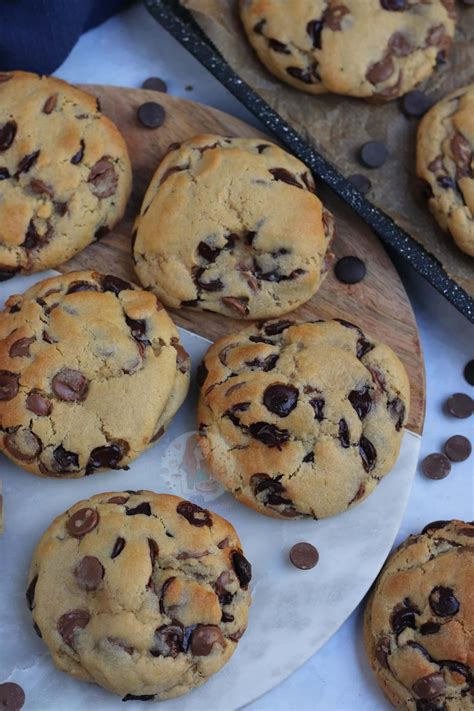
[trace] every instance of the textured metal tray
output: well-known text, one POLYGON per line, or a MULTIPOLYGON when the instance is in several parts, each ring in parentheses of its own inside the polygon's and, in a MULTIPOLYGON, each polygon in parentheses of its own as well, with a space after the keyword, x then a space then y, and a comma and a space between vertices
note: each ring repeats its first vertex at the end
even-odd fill
POLYGON ((146 7, 154 18, 206 67, 247 109, 251 111, 276 138, 311 169, 314 175, 329 187, 357 213, 365 222, 369 224, 387 247, 404 259, 465 316, 474 324, 474 299, 448 275, 438 260, 387 215, 360 194, 344 177, 341 173, 304 140, 302 136, 290 125, 238 76, 203 32, 190 13, 176 0, 144 0, 146 7))

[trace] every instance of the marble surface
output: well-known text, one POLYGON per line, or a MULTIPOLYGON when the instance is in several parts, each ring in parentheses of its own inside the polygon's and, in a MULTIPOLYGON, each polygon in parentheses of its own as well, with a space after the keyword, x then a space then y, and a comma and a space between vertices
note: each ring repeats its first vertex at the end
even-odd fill
MULTIPOLYGON (((160 76, 167 81, 170 93, 204 102, 258 125, 255 119, 195 60, 172 38, 152 20, 143 8, 136 6, 83 36, 57 74, 72 82, 92 82, 137 87, 150 75, 160 76)), ((405 265, 397 263, 416 314, 425 355, 427 376, 427 414, 420 456, 439 450, 446 438, 454 434, 464 434, 474 439, 473 420, 456 420, 443 413, 442 405, 448 395, 459 391, 468 392, 474 397, 474 388, 467 385, 462 376, 463 365, 474 356, 474 328, 421 278, 405 265)), ((361 611, 360 605, 333 637, 297 671, 285 681, 247 707, 253 711, 305 711, 316 707, 324 711, 342 711, 362 708, 366 711, 384 711, 390 708, 373 680, 367 665, 362 644, 361 611)), ((471 520, 474 516, 473 459, 453 467, 452 475, 442 481, 429 481, 418 471, 415 476, 409 501, 396 538, 397 543, 412 532, 418 531, 430 520, 456 517, 471 520)), ((224 711, 232 706, 232 701, 225 694, 217 705, 206 707, 212 711, 224 711)), ((317 605, 312 616, 317 618, 317 605)))

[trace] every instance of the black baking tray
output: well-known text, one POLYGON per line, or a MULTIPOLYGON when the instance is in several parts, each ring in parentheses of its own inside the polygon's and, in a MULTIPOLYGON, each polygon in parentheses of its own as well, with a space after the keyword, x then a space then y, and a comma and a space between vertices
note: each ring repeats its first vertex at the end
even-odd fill
POLYGON ((335 167, 325 159, 289 124, 237 75, 199 26, 190 13, 176 0, 144 0, 145 5, 154 18, 211 72, 280 142, 309 167, 315 176, 330 188, 356 212, 362 219, 372 227, 384 244, 404 259, 459 310, 467 319, 474 323, 474 299, 448 275, 439 261, 386 214, 361 195, 335 167))

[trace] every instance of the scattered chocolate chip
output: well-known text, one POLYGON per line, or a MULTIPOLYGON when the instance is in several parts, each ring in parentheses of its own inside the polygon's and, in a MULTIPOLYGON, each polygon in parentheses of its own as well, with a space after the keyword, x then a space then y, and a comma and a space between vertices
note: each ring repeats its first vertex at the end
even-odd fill
POLYGON ((155 695, 151 694, 145 695, 139 695, 127 694, 127 695, 123 697, 122 701, 124 702, 129 701, 151 701, 155 699, 155 695))
POLYGON ((151 507, 149 502, 142 502, 134 508, 126 508, 126 515, 130 516, 135 515, 142 515, 151 516, 151 507))
POLYGON ((70 161, 71 163, 75 165, 79 164, 82 160, 84 155, 85 145, 84 141, 82 138, 80 141, 80 147, 78 151, 73 155, 70 161))
POLYGON ((52 390, 59 399, 65 401, 84 401, 87 395, 89 384, 87 379, 79 371, 68 368, 64 368, 53 377, 52 384, 52 390))
POLYGON ((440 624, 430 621, 425 623, 420 626, 420 633, 425 636, 426 635, 436 634, 439 630, 440 628, 440 624))
POLYGON ((446 520, 437 520, 439 521, 435 521, 428 524, 423 528, 421 533, 424 534, 432 530, 438 530, 443 528, 450 522, 446 520))
POLYGON ((111 503, 119 505, 123 505, 127 502, 129 497, 122 496, 118 495, 119 496, 114 496, 108 499, 106 503, 111 503))
POLYGON ((190 524, 199 527, 206 526, 211 527, 213 523, 211 515, 209 511, 198 506, 188 501, 181 501, 177 507, 177 513, 184 517, 190 524))
POLYGON ((13 682, 0 683, 0 708, 4 711, 20 711, 25 702, 25 693, 21 686, 13 682))
POLYGON ((418 609, 412 605, 409 599, 405 597, 405 600, 394 608, 390 620, 393 631, 398 635, 405 629, 407 628, 416 629, 416 620, 415 615, 419 613, 418 609))
POLYGON ((289 384, 275 383, 266 388, 263 395, 263 402, 266 408, 271 412, 283 418, 288 416, 297 405, 299 390, 295 387, 289 384))
POLYGON ((339 281, 346 284, 354 284, 362 281, 366 274, 366 267, 364 262, 356 256, 347 256, 337 260, 334 270, 335 274, 339 281))
POLYGON ((321 49, 321 34, 323 27, 323 21, 319 20, 312 20, 307 23, 306 31, 312 41, 313 48, 321 49))
POLYGON ((325 404, 325 399, 319 397, 310 400, 309 403, 312 407, 314 411, 314 419, 320 422, 324 420, 324 416, 323 412, 325 404))
POLYGON ((82 281, 77 281, 70 284, 66 293, 67 295, 78 292, 89 291, 98 291, 97 285, 88 282, 82 281))
POLYGON ((216 279, 208 281, 204 281, 200 278, 206 271, 202 268, 198 268, 194 276, 195 280, 198 287, 204 291, 213 292, 219 291, 223 290, 224 286, 223 282, 219 279, 216 279))
POLYGON ((29 394, 26 399, 25 403, 28 410, 39 416, 46 416, 50 414, 53 408, 51 401, 49 400, 38 391, 33 390, 29 394))
POLYGON ((474 359, 468 362, 465 366, 463 373, 464 373, 464 377, 469 384, 473 386, 474 386, 474 359))
POLYGON ((335 31, 342 31, 342 22, 345 15, 350 14, 350 10, 342 4, 329 7, 324 11, 323 16, 323 22, 330 30, 335 31))
POLYGON ((167 85, 165 81, 160 78, 156 77, 151 77, 147 79, 141 84, 143 89, 151 90, 160 92, 165 93, 167 92, 167 85))
POLYGON ((47 98, 44 104, 42 109, 43 113, 44 113, 48 115, 52 113, 52 112, 55 108, 57 104, 58 96, 58 94, 53 94, 47 98))
POLYGON ((17 395, 19 388, 19 376, 16 374, 9 371, 2 370, 0 373, 0 401, 5 401, 13 399, 17 395))
POLYGON ((423 92, 419 90, 411 90, 401 98, 401 106, 404 113, 407 117, 411 117, 418 118, 424 115, 432 105, 432 100, 423 92))
POLYGON ((400 431, 405 417, 405 406, 403 402, 400 398, 397 397, 392 400, 388 402, 387 407, 389 411, 390 415, 395 422, 395 427, 396 431, 400 431))
POLYGON ((260 441, 269 447, 276 447, 281 450, 281 445, 287 442, 290 438, 289 431, 285 429, 280 429, 273 425, 265 422, 251 423, 248 429, 252 437, 260 441))
POLYGON ((455 189, 455 184, 454 179, 448 176, 441 175, 436 178, 437 183, 442 187, 445 189, 455 189))
POLYGON ((442 674, 435 672, 419 679, 412 685, 412 689, 415 695, 422 699, 429 700, 434 699, 445 691, 446 685, 442 674))
POLYGON ((74 513, 69 519, 66 525, 67 530, 70 535, 76 538, 81 538, 88 533, 89 533, 99 524, 99 514, 95 509, 89 508, 82 508, 74 513))
POLYGON ((10 174, 8 169, 4 167, 0 167, 0 181, 3 180, 8 179, 10 178, 10 174))
POLYGON ((364 469, 367 472, 371 471, 375 466, 377 454, 374 446, 371 441, 364 436, 361 436, 359 443, 359 453, 361 457, 364 469))
POLYGON ((223 297, 222 301, 226 306, 235 311, 241 316, 246 316, 249 312, 248 306, 249 298, 247 297, 223 297))
POLYGON ((276 506, 287 506, 291 507, 292 503, 290 499, 284 497, 286 490, 280 481, 280 477, 273 478, 264 473, 257 473, 252 476, 250 480, 253 492, 256 497, 259 497, 259 501, 265 505, 276 506))
POLYGON ((74 647, 74 638, 77 631, 86 627, 90 620, 90 613, 86 610, 76 609, 62 615, 58 620, 57 627, 59 633, 67 645, 74 647))
POLYGON ((385 669, 389 669, 388 657, 390 654, 390 637, 382 637, 378 642, 376 648, 376 658, 380 665, 385 669))
POLYGON ((452 616, 456 615, 459 610, 460 605, 459 602, 455 596, 453 589, 441 586, 437 586, 430 592, 429 599, 430 607, 436 615, 443 617, 452 616))
POLYGON ((245 590, 247 589, 252 577, 252 568, 250 563, 243 555, 240 551, 234 550, 231 555, 232 564, 235 572, 239 580, 240 587, 245 590))
POLYGON ((83 589, 89 591, 96 590, 103 578, 105 572, 103 566, 97 558, 93 556, 84 556, 76 567, 74 573, 78 586, 83 589))
POLYGON ((108 637, 107 640, 108 642, 116 647, 119 647, 129 655, 131 656, 132 655, 134 651, 134 647, 127 645, 127 643, 123 640, 119 638, 113 637, 108 637))
POLYGON ((147 329, 146 320, 132 319, 125 315, 125 320, 131 331, 132 336, 136 341, 141 343, 145 345, 150 345, 150 342, 147 337, 147 329))
POLYGON ((47 184, 43 181, 38 179, 32 178, 30 182, 29 186, 32 191, 37 194, 43 194, 47 195, 51 198, 55 195, 50 185, 47 184))
POLYGON ((465 437, 461 435, 454 435, 447 440, 444 446, 444 451, 448 458, 453 462, 461 462, 467 460, 471 454, 472 450, 471 442, 465 437))
POLYGON ((374 141, 370 141, 363 145, 360 150, 359 155, 360 160, 363 165, 368 168, 380 168, 385 162, 388 155, 388 151, 384 144, 374 141))
POLYGON ((380 0, 381 5, 383 9, 390 11, 404 11, 407 7, 407 0, 380 0))
POLYGON ((14 140, 16 135, 17 129, 17 125, 15 121, 8 121, 0 127, 0 151, 6 151, 10 147, 14 140))
MULTIPOLYGON (((387 53, 382 60, 371 65, 370 66, 365 75, 368 81, 375 85, 384 82, 392 76, 395 70, 395 64, 391 53, 387 53)), ((367 165, 367 161, 363 161, 367 167, 379 167, 379 165, 373 166, 367 165)))
POLYGON ((20 174, 29 172, 29 171, 35 164, 40 154, 40 150, 38 150, 26 156, 19 162, 15 175, 17 178, 20 174))
POLYGON ((274 368, 279 358, 278 354, 271 354, 264 359, 256 358, 251 361, 245 361, 246 366, 251 368, 255 368, 268 372, 274 368))
POLYGON ((164 107, 156 102, 147 102, 141 105, 140 105, 137 111, 137 115, 140 122, 144 127, 152 129, 159 127, 164 123, 166 115, 164 107))
POLYGON ((3 442, 5 449, 15 458, 21 461, 29 462, 34 460, 41 451, 42 447, 40 440, 29 428, 23 427, 18 427, 10 433, 5 434, 3 442))
POLYGON ((90 187, 91 192, 99 199, 104 199, 115 194, 118 182, 118 177, 113 164, 110 158, 104 156, 92 166, 87 181, 90 187))
POLYGON ((154 657, 162 656, 176 658, 178 654, 184 651, 183 643, 184 639, 184 628, 178 621, 174 620, 172 624, 159 627, 155 632, 154 637, 153 646, 150 650, 150 654, 154 657))
POLYGON ((355 410, 358 416, 362 420, 367 416, 372 407, 372 401, 371 392, 368 386, 364 386, 358 390, 353 390, 349 393, 348 398, 351 404, 355 410))
POLYGON ((86 470, 89 475, 93 470, 101 468, 117 469, 119 463, 123 457, 128 446, 125 448, 124 444, 120 443, 114 443, 110 445, 102 446, 96 448, 91 451, 87 465, 86 470))
POLYGON ((342 447, 347 449, 350 445, 350 435, 348 426, 346 420, 342 417, 339 422, 338 429, 338 437, 342 447))
POLYGON ((38 574, 32 578, 32 579, 27 589, 26 593, 26 597, 29 609, 32 611, 34 604, 35 591, 38 579, 38 574))
POLYGON ((268 43, 270 48, 274 51, 278 53, 288 54, 292 54, 290 50, 286 44, 276 39, 272 38, 268 38, 268 43))
POLYGON ((204 361, 202 361, 198 366, 196 372, 196 380, 198 387, 202 387, 208 375, 208 371, 204 361))
POLYGON ((449 414, 458 418, 466 418, 472 415, 474 408, 474 402, 469 395, 462 393, 456 393, 450 396, 446 402, 446 408, 449 414))
POLYGON ((36 341, 36 339, 33 335, 33 337, 24 337, 19 339, 12 344, 9 349, 9 353, 10 357, 30 357, 30 345, 36 341))
POLYGON ((208 656, 212 651, 214 645, 217 644, 224 648, 225 646, 225 642, 222 633, 218 627, 213 625, 198 625, 191 634, 191 651, 194 656, 208 656))
POLYGON ((95 232, 94 234, 94 238, 97 242, 98 241, 100 240, 110 232, 110 228, 106 225, 101 225, 103 226, 98 227, 95 232))
POLYGON ((221 251, 221 248, 214 248, 209 245, 205 242, 201 241, 198 245, 197 251, 199 255, 207 261, 211 263, 215 261, 221 251))
POLYGON ((287 170, 283 168, 274 168, 268 170, 273 176, 275 181, 280 181, 299 188, 301 189, 302 187, 301 183, 297 179, 295 175, 291 173, 287 170))
POLYGON ((60 467, 62 471, 67 471, 73 468, 77 469, 79 466, 79 457, 77 453, 72 452, 68 451, 60 444, 53 452, 53 456, 55 460, 60 467))
MULTIPOLYGON (((126 544, 125 538, 118 537, 115 542, 111 555, 111 559, 118 557, 123 550, 126 544)), ((123 497, 115 497, 115 499, 121 499, 120 502, 109 499, 109 503, 119 503, 123 504, 128 500, 123 497)))
POLYGON ((264 331, 267 336, 279 335, 288 328, 293 325, 294 321, 284 320, 276 322, 272 322, 264 326, 264 331))
POLYGON ((428 478, 436 480, 442 479, 448 476, 451 470, 451 465, 449 460, 444 454, 438 453, 432 453, 426 457, 422 462, 422 468, 423 472, 428 478))
MULTIPOLYGON (((153 436, 151 437, 150 442, 151 443, 158 441, 163 435, 165 431, 164 427, 160 426, 153 436)), ((181 371, 184 372, 186 371, 181 371)))
POLYGON ((289 559, 294 566, 302 570, 306 570, 314 568, 318 562, 319 558, 319 554, 316 548, 311 543, 301 542, 292 546, 289 552, 289 559))

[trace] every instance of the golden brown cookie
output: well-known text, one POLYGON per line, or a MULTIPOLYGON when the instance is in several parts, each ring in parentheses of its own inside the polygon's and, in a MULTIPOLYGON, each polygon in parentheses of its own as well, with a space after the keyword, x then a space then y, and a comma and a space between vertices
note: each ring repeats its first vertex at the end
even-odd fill
POLYGON ((455 520, 433 522, 425 527, 420 535, 412 535, 389 557, 370 595, 365 612, 365 640, 368 659, 378 681, 387 697, 396 708, 406 711, 467 711, 474 708, 474 524, 455 520))
POLYGON ((100 494, 76 504, 53 521, 36 547, 28 579, 27 600, 32 612, 35 630, 49 648, 55 665, 78 679, 96 683, 128 700, 162 700, 181 695, 201 685, 229 660, 246 628, 250 596, 251 567, 243 555, 239 539, 232 525, 218 515, 177 497, 145 491, 100 494))

